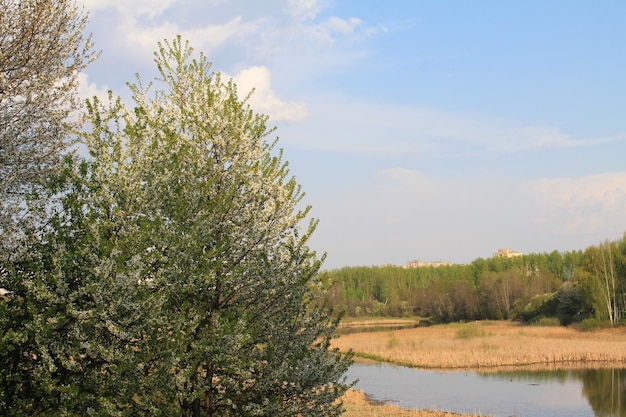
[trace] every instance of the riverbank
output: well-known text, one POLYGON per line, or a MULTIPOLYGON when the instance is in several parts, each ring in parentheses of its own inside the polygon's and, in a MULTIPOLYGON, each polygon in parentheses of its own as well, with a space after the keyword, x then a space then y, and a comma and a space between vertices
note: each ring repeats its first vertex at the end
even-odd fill
POLYGON ((476 415, 460 414, 450 413, 441 411, 419 410, 413 410, 401 408, 393 405, 376 403, 369 400, 363 392, 356 390, 350 390, 343 396, 345 411, 342 417, 481 417, 476 415))
MULTIPOLYGON (((333 341, 333 346, 345 352, 352 349, 355 354, 355 361, 374 361, 428 369, 496 371, 503 368, 518 367, 547 369, 551 368, 624 366, 626 362, 626 328, 601 329, 585 332, 572 328, 528 326, 506 321, 461 323, 425 327, 384 330, 380 331, 346 332, 333 341)), ((350 390, 344 397, 345 412, 342 417, 451 417, 460 415, 441 411, 409 410, 387 404, 377 404, 370 402, 362 392, 350 390)), ((348 324, 352 330, 360 324, 353 321, 348 324)), ((385 327, 384 321, 378 321, 375 326, 385 327)), ((467 417, 479 417, 475 415, 463 415, 467 417)), ((371 327, 371 320, 365 324, 371 327)), ((397 326, 397 320, 391 324, 397 326)))
POLYGON ((578 366, 626 364, 626 328, 622 327, 584 332, 568 327, 552 327, 526 326, 506 321, 500 322, 483 322, 461 323, 367 333, 351 333, 342 335, 333 341, 333 346, 342 351, 354 350, 356 360, 366 359, 412 367, 431 369, 469 369, 485 371, 491 368, 534 365, 543 365, 548 366, 573 364, 578 366))

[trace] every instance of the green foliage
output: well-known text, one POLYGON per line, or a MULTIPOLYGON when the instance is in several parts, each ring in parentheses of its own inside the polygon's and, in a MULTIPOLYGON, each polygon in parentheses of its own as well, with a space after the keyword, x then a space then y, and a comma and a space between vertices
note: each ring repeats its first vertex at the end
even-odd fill
POLYGON ((540 317, 536 319, 529 323, 535 326, 550 327, 554 327, 561 326, 561 321, 556 317, 540 317))
POLYGON ((526 322, 532 323, 543 317, 550 316, 554 316, 556 312, 558 300, 555 293, 546 293, 544 294, 538 294, 527 300, 525 305, 521 305, 524 300, 519 300, 516 303, 516 318, 526 322))
POLYGON ((592 316, 615 323, 620 322, 626 314, 626 240, 623 238, 614 242, 606 242, 583 250, 559 253, 530 254, 515 258, 503 258, 477 259, 468 265, 410 268, 392 267, 348 267, 327 272, 327 279, 330 283, 329 305, 354 316, 382 315, 399 317, 409 315, 428 317, 435 322, 448 322, 464 320, 513 319, 531 323, 546 317, 556 317, 562 325, 568 325, 592 316))
MULTIPOLYGON (((553 253, 530 254, 515 258, 501 258, 477 259, 468 265, 410 268, 392 267, 347 267, 327 272, 326 277, 330 283, 329 304, 351 316, 370 316, 374 315, 395 316, 416 315, 430 318, 436 322, 449 322, 462 320, 511 319, 532 322, 544 317, 557 317, 562 325, 567 325, 594 314, 607 314, 606 302, 602 301, 603 287, 599 281, 591 279, 593 270, 584 251, 553 253)), ((615 248, 613 253, 616 293, 624 293, 626 265, 615 248)), ((622 253, 626 253, 623 242, 614 244, 622 253)), ((617 297, 615 311, 619 311, 619 301, 617 297)))
POLYGON ((596 318, 586 318, 579 323, 576 328, 581 331, 591 331, 604 328, 610 327, 610 322, 606 320, 600 320, 596 318))
POLYGON ((626 313, 626 243, 624 238, 613 242, 605 241, 596 246, 589 247, 584 254, 584 279, 580 279, 582 292, 588 298, 582 302, 595 312, 595 316, 600 319, 608 319, 611 324, 616 324, 623 318, 626 313))
POLYGON ((525 305, 535 296, 556 290, 560 284, 542 265, 547 265, 547 255, 530 254, 520 258, 504 259, 477 259, 469 265, 455 265, 435 267, 406 268, 394 267, 349 267, 327 272, 328 279, 332 284, 328 300, 329 304, 349 315, 379 315, 396 316, 417 315, 431 318, 438 323, 462 320, 520 318, 525 305))
POLYGON ((516 307, 516 317, 529 323, 534 324, 538 321, 548 318, 555 318, 562 325, 568 325, 577 320, 581 317, 582 303, 582 294, 578 285, 569 281, 562 284, 560 288, 556 292, 536 295, 530 299, 526 305, 522 307, 520 301, 516 307))
POLYGON ((12 291, 10 300, 1 302, 3 331, 0 359, 9 364, 2 371, 0 410, 7 416, 12 409, 27 415, 142 415, 225 416, 338 415, 342 409, 336 401, 349 386, 343 376, 352 360, 328 347, 339 322, 319 299, 325 284, 318 271, 322 260, 306 244, 318 223, 306 220, 310 208, 298 209, 303 195, 273 143, 265 140, 274 131, 266 126, 267 116, 257 115, 238 97, 235 84, 221 80, 203 55, 193 58, 191 48, 179 38, 161 45, 155 59, 161 77, 153 84, 163 88, 150 91, 139 82, 131 87, 134 102, 131 110, 118 98, 104 104, 95 98, 88 103, 88 128, 81 137, 91 157, 81 162, 68 159, 66 171, 53 184, 62 204, 53 207, 48 228, 38 231, 28 259, 10 266, 1 286, 12 291))
POLYGON ((455 338, 460 339, 471 339, 479 337, 484 337, 488 335, 488 334, 482 327, 475 323, 468 323, 466 324, 462 324, 458 329, 455 335, 455 338))
POLYGON ((139 411, 132 397, 143 389, 142 374, 137 367, 141 363, 146 371, 151 367, 141 347, 141 338, 147 334, 144 328, 148 323, 140 303, 146 299, 146 288, 138 285, 129 272, 115 267, 116 256, 101 258, 95 254, 108 252, 108 243, 98 237, 100 229, 94 228, 87 217, 74 210, 72 222, 58 222, 54 229, 45 235, 42 243, 29 245, 30 258, 22 260, 9 269, 3 284, 11 289, 11 294, 0 304, 4 310, 1 315, 4 335, 0 340, 0 358, 3 362, 0 409, 3 415, 126 415, 139 411))
POLYGON ((582 306, 582 294, 577 285, 571 282, 565 282, 556 293, 557 303, 556 315, 560 318, 562 325, 568 325, 573 321, 581 314, 582 306))

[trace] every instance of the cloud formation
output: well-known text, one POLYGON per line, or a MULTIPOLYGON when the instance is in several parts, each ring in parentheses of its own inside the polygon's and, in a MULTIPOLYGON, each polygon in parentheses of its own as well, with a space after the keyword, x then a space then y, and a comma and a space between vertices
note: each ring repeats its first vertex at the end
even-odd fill
POLYGON ((568 235, 579 233, 592 233, 600 231, 610 232, 619 226, 618 231, 626 226, 626 172, 596 174, 578 178, 564 178, 542 179, 531 185, 531 190, 535 198, 537 221, 542 226, 548 225, 560 233, 568 235))
POLYGON ((477 257, 487 258, 500 247, 510 247, 523 252, 534 252, 582 249, 608 238, 618 238, 626 227, 626 172, 608 173, 576 178, 540 179, 534 181, 520 180, 516 181, 487 174, 481 177, 462 181, 441 179, 417 170, 399 167, 377 171, 363 187, 336 191, 314 206, 313 214, 321 219, 319 234, 313 237, 314 248, 328 252, 328 267, 362 264, 362 259, 369 259, 372 266, 390 263, 402 265, 408 260, 417 259, 428 261, 441 260, 460 263, 470 262, 477 257), (346 239, 336 239, 336 235, 349 237, 351 247, 350 256, 345 252, 346 239), (392 252, 381 248, 395 248, 392 252), (335 254, 342 254, 339 260, 335 254))
POLYGON ((238 92, 244 97, 252 91, 255 90, 250 99, 250 104, 257 112, 269 115, 272 121, 298 121, 308 117, 308 111, 304 103, 300 102, 287 102, 280 99, 271 88, 271 75, 269 69, 263 66, 254 66, 241 71, 233 78, 238 88, 238 92))
POLYGON ((287 4, 288 4, 288 10, 291 15, 298 20, 302 21, 311 20, 315 19, 321 8, 317 1, 318 0, 289 0, 287 4))
POLYGON ((79 85, 78 92, 81 102, 83 102, 87 99, 92 99, 95 95, 99 99, 104 102, 108 99, 108 87, 104 86, 99 86, 97 83, 89 81, 89 77, 86 73, 82 72, 78 74, 78 79, 79 85))
POLYGON ((312 149, 349 153, 394 154, 421 153, 431 154, 464 155, 512 153, 545 149, 578 147, 617 141, 626 141, 626 135, 617 135, 602 137, 577 137, 554 126, 524 126, 521 121, 498 119, 486 115, 456 112, 428 106, 400 105, 356 99, 329 93, 317 95, 307 103, 311 116, 308 120, 303 135, 298 136, 298 145, 312 149), (337 135, 328 135, 331 130, 337 135))
POLYGON ((210 54, 216 49, 232 41, 231 47, 237 48, 244 53, 255 54, 260 60, 279 53, 293 52, 305 48, 315 49, 320 45, 332 44, 340 40, 370 35, 377 31, 357 18, 352 17, 344 18, 332 15, 324 20, 317 20, 321 6, 314 0, 304 0, 260 1, 252 6, 249 2, 191 1, 185 5, 188 10, 197 9, 197 13, 180 20, 168 20, 160 18, 164 12, 173 7, 181 7, 180 1, 172 0, 139 0, 135 2, 120 0, 83 0, 87 9, 93 13, 108 11, 116 14, 116 25, 109 28, 125 46, 140 50, 147 47, 149 52, 154 46, 156 40, 169 39, 178 34, 192 41, 195 46, 210 54), (273 9, 271 15, 265 12, 273 9), (220 19, 213 18, 216 14, 220 19))
POLYGON ((153 54, 158 42, 181 35, 183 39, 188 40, 196 51, 201 51, 216 63, 215 70, 234 73, 240 89, 248 91, 253 87, 257 89, 250 102, 257 111, 270 115, 273 121, 300 121, 308 116, 307 105, 301 100, 296 102, 284 99, 269 82, 278 61, 283 69, 279 80, 304 83, 306 78, 358 58, 352 53, 337 50, 339 43, 372 35, 373 29, 357 18, 332 16, 320 19, 321 4, 314 0, 262 0, 253 4, 243 1, 219 1, 189 0, 185 2, 170 0, 128 2, 123 0, 83 0, 86 7, 93 15, 102 14, 107 27, 96 27, 96 33, 101 35, 96 44, 106 52, 97 65, 106 65, 107 60, 120 66, 119 61, 125 61, 123 65, 145 76, 152 66, 153 54), (178 19, 164 18, 172 10, 178 10, 178 19), (243 61, 257 62, 251 66, 243 61), (105 30, 108 36, 101 36, 105 30))

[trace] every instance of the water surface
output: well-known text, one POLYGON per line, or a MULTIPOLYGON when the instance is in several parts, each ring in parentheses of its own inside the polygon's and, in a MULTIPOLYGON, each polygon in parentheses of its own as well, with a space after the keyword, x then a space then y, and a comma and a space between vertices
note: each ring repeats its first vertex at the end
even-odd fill
POLYGON ((348 372, 348 379, 359 379, 356 387, 377 400, 389 402, 403 407, 449 411, 459 413, 471 413, 501 417, 613 417, 626 416, 626 369, 593 369, 503 372, 484 374, 473 372, 446 372, 414 369, 397 366, 354 364, 348 372))

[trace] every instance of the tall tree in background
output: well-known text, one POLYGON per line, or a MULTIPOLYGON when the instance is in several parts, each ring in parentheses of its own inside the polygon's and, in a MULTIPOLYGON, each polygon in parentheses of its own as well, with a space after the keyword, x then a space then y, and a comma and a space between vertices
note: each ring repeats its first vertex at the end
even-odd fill
POLYGON ((27 211, 24 201, 27 196, 32 200, 60 165, 63 153, 68 147, 68 133, 71 127, 68 116, 77 109, 77 73, 94 59, 90 40, 82 37, 87 18, 71 0, 0 0, 0 237, 0 256, 7 257, 11 254, 20 253, 18 238, 26 220, 31 219, 35 205, 30 205, 31 211, 27 211))
POLYGON ((620 250, 620 246, 623 247, 623 241, 614 241, 612 242, 607 240, 601 243, 596 247, 589 247, 585 252, 586 268, 588 272, 588 278, 584 281, 588 292, 591 296, 597 317, 603 319, 607 318, 612 324, 617 324, 622 318, 623 312, 626 307, 624 303, 625 286, 623 253, 620 250))

